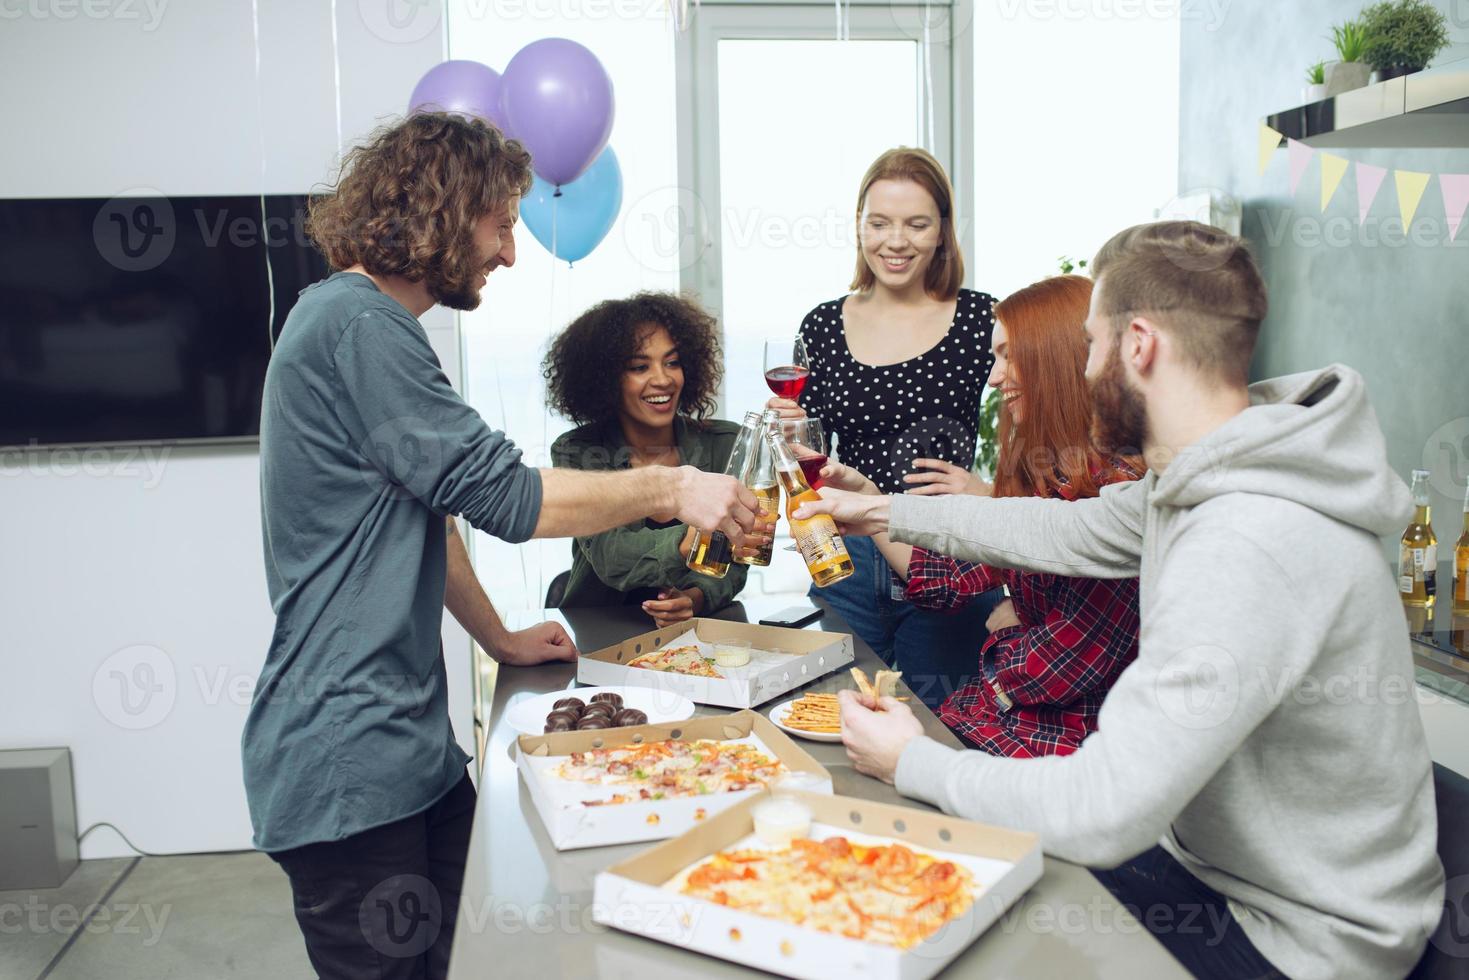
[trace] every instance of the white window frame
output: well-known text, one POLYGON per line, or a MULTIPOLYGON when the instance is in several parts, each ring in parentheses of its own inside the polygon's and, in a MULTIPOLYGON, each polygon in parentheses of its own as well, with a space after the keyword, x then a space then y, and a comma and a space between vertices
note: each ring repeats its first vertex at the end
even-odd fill
MULTIPOLYGON (((746 3, 735 0, 705 0, 691 11, 689 28, 677 36, 675 56, 679 186, 687 190, 680 218, 680 288, 695 293, 723 322, 722 237, 714 221, 723 214, 719 168, 718 42, 727 39, 790 40, 830 40, 836 38, 836 5, 789 2, 746 3)), ((928 17, 933 100, 933 132, 926 148, 947 168, 955 191, 955 221, 964 254, 972 254, 974 233, 972 215, 973 157, 973 44, 968 28, 972 0, 910 4, 872 0, 842 6, 849 40, 919 40, 928 17)))

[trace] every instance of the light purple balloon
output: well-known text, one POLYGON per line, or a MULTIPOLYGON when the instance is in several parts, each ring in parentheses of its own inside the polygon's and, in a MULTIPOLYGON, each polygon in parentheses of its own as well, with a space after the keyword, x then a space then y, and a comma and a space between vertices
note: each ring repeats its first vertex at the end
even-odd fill
POLYGON ((579 43, 563 38, 545 38, 523 47, 508 63, 503 76, 502 103, 509 128, 531 153, 534 171, 550 184, 560 186, 576 180, 593 164, 609 141, 614 119, 613 82, 603 66, 591 51, 579 43))
POLYGON ((409 105, 409 115, 421 111, 445 111, 478 118, 491 123, 508 135, 508 131, 501 101, 503 82, 500 73, 482 64, 466 60, 448 60, 436 66, 423 75, 413 90, 409 105))

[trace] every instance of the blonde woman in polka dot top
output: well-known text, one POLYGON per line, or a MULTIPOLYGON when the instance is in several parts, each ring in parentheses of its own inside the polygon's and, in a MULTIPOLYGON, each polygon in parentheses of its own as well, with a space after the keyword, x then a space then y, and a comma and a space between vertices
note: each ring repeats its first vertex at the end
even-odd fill
MULTIPOLYGON (((799 402, 776 398, 768 403, 787 417, 816 416, 835 437, 840 460, 871 479, 885 493, 989 493, 991 488, 969 472, 975 454, 978 413, 992 363, 993 297, 961 287, 965 269, 952 219, 952 188, 940 164, 922 149, 898 148, 880 155, 864 176, 858 198, 859 252, 850 294, 814 308, 799 328, 810 358, 811 375, 799 402)), ((894 595, 887 565, 868 538, 847 540, 858 573, 813 595, 829 601, 883 660, 897 665, 916 694, 932 707, 963 685, 976 666, 975 652, 987 636, 984 624, 996 596, 950 616, 916 608, 894 595)))

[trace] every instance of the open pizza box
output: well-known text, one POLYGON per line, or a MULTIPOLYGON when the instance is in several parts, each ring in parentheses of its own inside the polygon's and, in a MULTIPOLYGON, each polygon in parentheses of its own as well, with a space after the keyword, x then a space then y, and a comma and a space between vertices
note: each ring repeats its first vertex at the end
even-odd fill
POLYGON ((838 796, 803 793, 789 794, 813 811, 812 840, 842 835, 854 844, 890 844, 895 842, 968 868, 976 884, 976 897, 968 909, 929 937, 906 949, 756 915, 685 894, 669 887, 683 872, 719 851, 767 846, 754 836, 753 807, 766 797, 763 793, 678 836, 608 868, 596 877, 593 908, 595 921, 679 947, 786 976, 801 978, 861 977, 876 980, 923 980, 938 973, 979 937, 1042 876, 1042 856, 1038 835, 969 822, 938 813, 838 796))
POLYGON ((568 732, 518 737, 517 765, 550 838, 557 850, 658 840, 682 833, 728 808, 765 792, 763 785, 740 791, 587 806, 586 800, 606 799, 615 792, 636 793, 626 785, 608 786, 565 780, 554 771, 574 752, 668 740, 692 741, 708 739, 749 743, 782 763, 793 774, 805 774, 807 783, 819 793, 832 791, 831 776, 819 763, 761 714, 747 710, 728 715, 613 729, 568 732))
POLYGON ((577 680, 583 684, 602 686, 639 686, 674 692, 697 703, 734 708, 754 707, 850 664, 855 660, 854 639, 847 634, 749 624, 714 619, 696 618, 684 623, 647 632, 578 658, 577 680), (628 662, 650 651, 697 645, 704 656, 712 657, 715 644, 731 640, 748 640, 751 645, 751 663, 739 668, 717 667, 720 679, 627 666, 628 662))

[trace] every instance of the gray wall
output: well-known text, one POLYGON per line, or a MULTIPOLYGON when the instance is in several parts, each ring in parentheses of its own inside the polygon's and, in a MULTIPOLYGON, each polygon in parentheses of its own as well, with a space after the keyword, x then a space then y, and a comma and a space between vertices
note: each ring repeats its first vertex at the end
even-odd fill
MULTIPOLYGON (((1303 371, 1337 360, 1363 373, 1388 440, 1391 466, 1405 478, 1428 457, 1434 471, 1434 523, 1443 549, 1459 536, 1465 479, 1469 474, 1469 226, 1450 244, 1437 180, 1431 182, 1405 237, 1391 175, 1385 181, 1364 225, 1358 226, 1354 168, 1350 169, 1324 215, 1319 206, 1319 163, 1313 161, 1295 195, 1290 193, 1284 148, 1262 177, 1257 170, 1257 128, 1265 114, 1299 104, 1306 65, 1333 55, 1328 29, 1362 9, 1360 0, 1294 0, 1288 3, 1234 1, 1219 20, 1183 18, 1181 53, 1180 191, 1215 187, 1244 201, 1244 232, 1254 244, 1269 285, 1271 308, 1252 369, 1257 378, 1303 371)), ((1469 172, 1469 148, 1447 150, 1329 150, 1352 161, 1429 172, 1469 172)), ((1469 2, 1436 0, 1450 20, 1452 46, 1439 55, 1436 64, 1469 57, 1469 2)))

